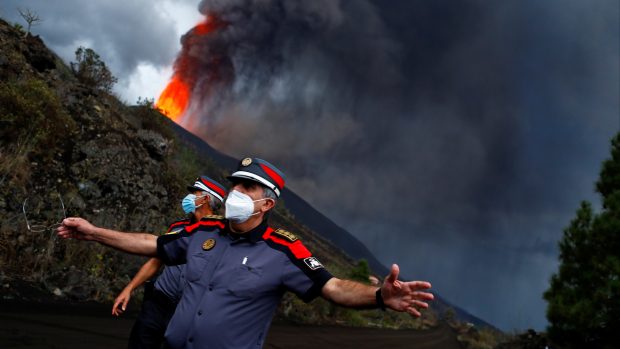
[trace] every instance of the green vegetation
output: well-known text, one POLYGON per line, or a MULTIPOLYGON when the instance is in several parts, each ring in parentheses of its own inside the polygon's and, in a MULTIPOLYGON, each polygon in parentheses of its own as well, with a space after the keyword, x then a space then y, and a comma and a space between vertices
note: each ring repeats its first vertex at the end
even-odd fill
POLYGON ((543 296, 548 301, 547 316, 550 323, 548 335, 551 340, 567 348, 614 348, 613 338, 617 338, 614 332, 620 330, 620 242, 618 236, 620 229, 620 132, 612 141, 611 158, 604 162, 596 188, 597 192, 602 195, 602 211, 596 215, 590 203, 583 201, 569 227, 564 231, 564 235, 559 245, 560 253, 560 262, 559 271, 552 277, 550 287, 543 296))
POLYGON ((357 281, 368 284, 369 282, 369 278, 371 271, 368 263, 365 259, 361 259, 354 268, 350 271, 349 275, 349 279, 357 281))
POLYGON ((110 93, 114 84, 117 82, 117 78, 114 77, 100 57, 95 51, 90 48, 79 47, 75 53, 75 57, 76 61, 70 64, 72 70, 80 82, 89 87, 105 92, 110 93))
POLYGON ((76 127, 74 120, 67 115, 54 91, 42 81, 32 79, 23 81, 10 81, 0 82, 0 121, 3 127, 0 131, 0 186, 6 181, 10 185, 23 186, 29 179, 31 160, 48 161, 53 154, 48 151, 63 141, 63 137, 74 131, 76 127))
POLYGON ((457 339, 468 349, 491 349, 496 348, 500 341, 500 339, 497 331, 487 328, 477 329, 474 327, 470 327, 462 334, 458 335, 457 339))
POLYGON ((13 26, 14 29, 21 33, 25 35, 26 34, 28 33, 24 30, 24 28, 21 24, 17 23, 14 23, 13 26))

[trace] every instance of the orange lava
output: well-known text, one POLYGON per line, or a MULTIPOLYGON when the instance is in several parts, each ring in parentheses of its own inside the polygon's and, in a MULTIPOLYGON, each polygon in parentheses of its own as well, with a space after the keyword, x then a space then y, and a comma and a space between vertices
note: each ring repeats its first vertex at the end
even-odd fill
MULTIPOLYGON (((190 100, 190 92, 193 88, 194 80, 191 73, 192 71, 191 67, 197 63, 192 61, 191 55, 182 53, 175 63, 175 73, 155 104, 156 108, 165 115, 174 121, 178 123, 189 104, 190 100)), ((206 35, 223 25, 214 15, 208 15, 205 19, 198 24, 191 30, 191 34, 188 42, 190 43, 198 37, 206 35)))
POLYGON ((164 90, 155 104, 157 109, 169 118, 176 122, 178 122, 188 105, 190 95, 188 86, 182 81, 176 77, 173 77, 164 90))

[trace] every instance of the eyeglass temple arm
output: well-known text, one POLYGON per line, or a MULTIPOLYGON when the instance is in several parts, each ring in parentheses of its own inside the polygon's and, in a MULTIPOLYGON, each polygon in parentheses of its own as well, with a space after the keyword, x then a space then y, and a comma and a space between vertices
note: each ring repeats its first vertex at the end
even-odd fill
POLYGON ((59 200, 60 200, 63 212, 63 215, 66 220, 67 216, 66 218, 66 212, 63 200, 62 199, 60 194, 58 193, 59 200))
MULTIPOLYGON (((23 203, 22 208, 23 213, 27 224, 27 227, 30 231, 31 227, 28 220, 27 215, 25 208, 28 198, 26 198, 23 203)), ((61 205, 63 212, 63 216, 66 220, 66 211, 64 203, 60 194, 58 194, 58 195, 61 205)))
POLYGON ((28 198, 26 198, 23 203, 23 204, 22 208, 23 212, 27 225, 28 230, 32 229, 31 228, 29 222, 27 218, 26 210, 25 209, 26 203, 28 198))

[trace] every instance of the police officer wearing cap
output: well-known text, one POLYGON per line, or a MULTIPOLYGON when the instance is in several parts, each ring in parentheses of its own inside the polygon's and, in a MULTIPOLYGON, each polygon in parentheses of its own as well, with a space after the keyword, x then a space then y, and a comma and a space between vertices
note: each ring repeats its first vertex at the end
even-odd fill
POLYGON ((433 299, 433 295, 425 291, 431 287, 430 283, 421 281, 398 281, 398 265, 392 265, 391 271, 380 288, 333 277, 294 234, 269 227, 266 216, 274 207, 284 186, 284 176, 275 166, 261 159, 245 157, 230 177, 232 188, 225 203, 226 220, 205 219, 184 228, 182 232, 157 238, 148 234, 128 234, 96 227, 81 218, 67 218, 58 230, 59 237, 94 241, 132 253, 158 256, 167 264, 186 264, 185 274, 187 283, 180 301, 166 332, 166 342, 170 348, 261 348, 273 314, 285 291, 293 292, 304 301, 310 301, 319 295, 339 305, 356 308, 387 307, 397 311, 405 311, 415 316, 420 316, 419 309, 428 308, 426 301, 433 299))
MULTIPOLYGON (((165 267, 155 283, 151 293, 146 290, 141 310, 130 333, 129 348, 147 348, 160 349, 163 343, 165 331, 181 296, 184 283, 184 264, 165 267)), ((186 187, 190 193, 181 201, 182 209, 189 218, 176 221, 170 225, 166 234, 173 234, 182 231, 185 226, 194 224, 204 217, 211 217, 220 207, 226 195, 226 190, 220 183, 206 176, 200 176, 195 181, 193 185, 186 187)), ((132 291, 154 276, 162 266, 161 260, 157 258, 151 258, 145 263, 134 277, 118 296, 115 300, 112 310, 113 315, 119 316, 124 312, 131 297, 132 291)))

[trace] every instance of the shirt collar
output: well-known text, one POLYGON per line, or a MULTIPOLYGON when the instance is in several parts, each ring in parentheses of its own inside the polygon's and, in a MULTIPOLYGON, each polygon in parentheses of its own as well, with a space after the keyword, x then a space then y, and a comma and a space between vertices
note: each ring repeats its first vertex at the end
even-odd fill
POLYGON ((265 232, 268 228, 267 220, 263 220, 258 226, 247 232, 239 234, 231 231, 230 228, 229 221, 226 227, 226 232, 230 237, 230 238, 236 242, 240 242, 247 241, 255 243, 261 240, 265 232))

